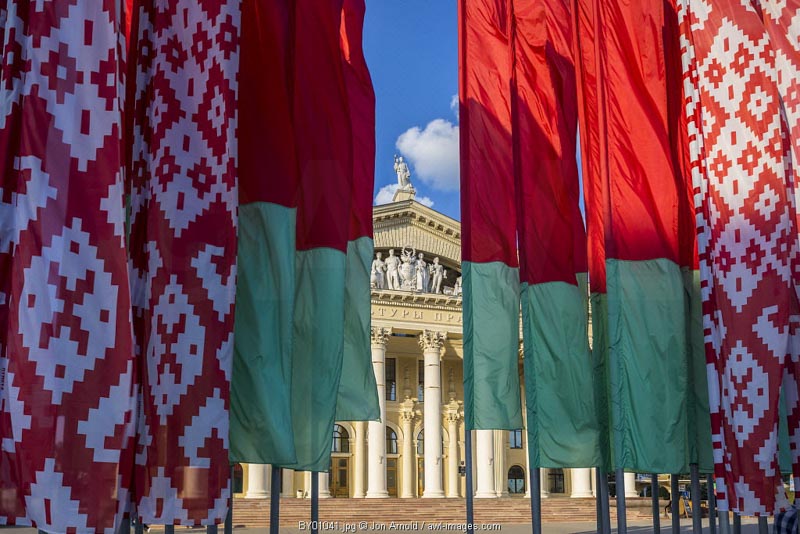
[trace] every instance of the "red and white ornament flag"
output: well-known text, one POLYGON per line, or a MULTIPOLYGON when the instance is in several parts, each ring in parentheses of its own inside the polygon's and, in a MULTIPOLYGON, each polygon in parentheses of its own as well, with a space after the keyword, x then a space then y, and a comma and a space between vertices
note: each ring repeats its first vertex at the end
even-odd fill
POLYGON ((29 524, 48 532, 116 532, 126 507, 133 464, 134 369, 125 238, 122 125, 124 54, 120 37, 124 16, 120 2, 32 2, 9 0, 0 9, 3 44, 0 62, 0 160, 2 196, 0 219, 2 250, 2 303, 6 316, 0 321, 1 337, 6 340, 0 360, 0 524, 29 524))
POLYGON ((236 260, 237 189, 236 180, 236 109, 240 0, 136 1, 131 61, 136 61, 131 116, 133 121, 131 262, 137 351, 141 362, 135 506, 141 522, 153 524, 210 525, 224 521, 231 492, 228 461, 229 393, 232 356, 236 260))

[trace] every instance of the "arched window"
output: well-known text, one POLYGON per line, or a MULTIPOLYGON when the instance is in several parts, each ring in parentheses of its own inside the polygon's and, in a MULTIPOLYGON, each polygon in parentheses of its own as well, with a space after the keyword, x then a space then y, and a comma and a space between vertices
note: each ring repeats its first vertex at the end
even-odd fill
POLYGON ((549 493, 559 494, 559 493, 563 494, 565 492, 564 483, 564 474, 563 469, 558 468, 548 469, 549 493))
POLYGON ((525 471, 520 465, 513 465, 508 472, 508 490, 510 494, 525 494, 525 471))
POLYGON ((417 455, 419 456, 423 456, 424 454, 424 429, 418 433, 417 440, 417 455))
POLYGON ((331 452, 340 453, 349 453, 349 435, 345 428, 338 424, 335 423, 333 431, 333 439, 331 452))
POLYGON ((394 430, 387 426, 386 429, 386 454, 398 454, 398 449, 397 436, 394 430))
POLYGON ((522 430, 510 430, 509 433, 509 447, 512 449, 523 449, 522 436, 522 430))

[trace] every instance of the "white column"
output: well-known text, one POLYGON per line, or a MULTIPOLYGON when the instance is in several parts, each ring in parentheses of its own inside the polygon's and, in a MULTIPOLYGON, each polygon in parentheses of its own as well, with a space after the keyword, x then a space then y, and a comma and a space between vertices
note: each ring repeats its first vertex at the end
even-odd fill
POLYGON ((404 402, 400 415, 400 419, 402 426, 403 437, 402 448, 402 461, 401 498, 413 498, 415 495, 415 479, 414 472, 416 463, 415 456, 413 429, 413 421, 415 416, 414 407, 415 401, 409 399, 404 402))
POLYGON ((634 498, 638 497, 638 493, 636 489, 636 477, 635 473, 631 473, 625 472, 624 475, 625 495, 626 499, 629 498, 634 498))
POLYGON ((442 437, 441 426, 442 422, 441 411, 441 375, 440 362, 442 349, 447 333, 424 330, 419 337, 419 343, 424 355, 424 465, 425 488, 423 498, 444 498, 444 492, 442 486, 442 437))
POLYGON ((502 430, 494 430, 495 452, 495 481, 497 497, 508 497, 508 472, 506 466, 506 455, 508 448, 508 431, 502 430))
POLYGON ((365 473, 365 431, 366 423, 362 421, 354 423, 355 434, 354 439, 353 474, 353 498, 365 498, 365 492, 364 485, 365 473))
POLYGON ((459 489, 460 484, 459 465, 459 439, 458 422, 461 417, 457 402, 453 401, 448 406, 446 417, 448 425, 449 442, 448 445, 448 477, 447 498, 457 498, 460 496, 459 489))
POLYGON ((476 498, 496 498, 497 496, 495 485, 494 468, 494 432, 491 430, 477 430, 476 447, 477 479, 477 491, 475 495, 476 498))
POLYGON ((294 470, 285 468, 282 468, 282 479, 281 496, 284 497, 294 498, 296 495, 294 485, 294 470))
POLYGON ((380 422, 368 421, 368 455, 367 498, 387 498, 388 494, 386 482, 386 421, 385 368, 385 352, 391 330, 386 328, 372 327, 371 332, 371 349, 373 369, 376 378, 380 409, 380 422))
POLYGON ((549 498, 550 493, 549 492, 549 477, 548 479, 549 471, 547 468, 540 468, 540 498, 549 498))
POLYGON ((320 472, 318 477, 319 483, 319 498, 331 498, 330 487, 330 472, 320 472))
POLYGON ((247 490, 245 496, 246 499, 263 499, 269 497, 269 484, 271 469, 269 465, 255 464, 247 464, 248 473, 247 490))
POLYGON ((571 498, 588 498, 592 497, 591 480, 591 468, 576 468, 574 469, 570 469, 571 485, 571 498))

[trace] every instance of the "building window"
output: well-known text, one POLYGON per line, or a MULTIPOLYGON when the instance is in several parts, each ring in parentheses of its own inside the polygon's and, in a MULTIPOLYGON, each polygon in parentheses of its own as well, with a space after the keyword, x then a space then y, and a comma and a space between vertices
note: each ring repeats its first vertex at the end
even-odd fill
POLYGON ((523 449, 522 436, 522 430, 513 430, 509 432, 509 447, 512 449, 523 449))
POLYGON ((333 439, 331 452, 338 453, 349 453, 349 435, 345 428, 338 424, 334 424, 333 439))
POLYGON ((417 455, 419 456, 423 456, 424 454, 424 429, 419 432, 419 433, 417 437, 417 455))
POLYGON ((234 494, 243 492, 243 469, 240 463, 236 463, 234 466, 233 489, 234 494))
POLYGON ((398 454, 398 449, 397 436, 394 430, 387 426, 386 429, 386 454, 398 454))
POLYGON ((563 469, 558 468, 548 469, 549 492, 556 494, 562 494, 565 492, 564 483, 564 474, 563 469))
POLYGON ((424 361, 420 360, 418 362, 418 377, 417 398, 418 402, 424 402, 424 361))
POLYGON ((396 401, 396 358, 387 358, 385 364, 385 388, 386 400, 392 401, 396 401))
POLYGON ((516 495, 525 493, 525 473, 523 468, 518 465, 513 465, 508 472, 508 490, 510 494, 516 495))

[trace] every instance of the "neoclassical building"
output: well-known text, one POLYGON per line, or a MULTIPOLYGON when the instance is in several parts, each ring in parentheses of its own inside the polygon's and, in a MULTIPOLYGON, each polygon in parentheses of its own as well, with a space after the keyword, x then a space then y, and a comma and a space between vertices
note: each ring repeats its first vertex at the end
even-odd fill
MULTIPOLYGON (((373 265, 371 352, 381 406, 381 422, 338 422, 332 430, 332 457, 330 473, 320 476, 321 498, 464 498, 467 490, 463 474, 464 456, 462 299, 460 293, 460 223, 417 202, 410 182, 395 194, 393 203, 376 206, 373 213, 375 251, 383 257, 373 265), (432 292, 437 269, 440 276, 439 292, 432 292)), ((530 497, 528 485, 527 438, 525 431, 475 431, 473 440, 474 494, 477 498, 530 497)), ((542 497, 590 497, 594 495, 594 474, 592 469, 541 469, 542 497)), ((269 466, 245 465, 237 467, 237 497, 263 498, 269 495, 269 466)), ((310 494, 310 474, 283 470, 281 496, 304 498, 310 494)), ((628 474, 625 486, 636 497, 634 474, 628 474)))

